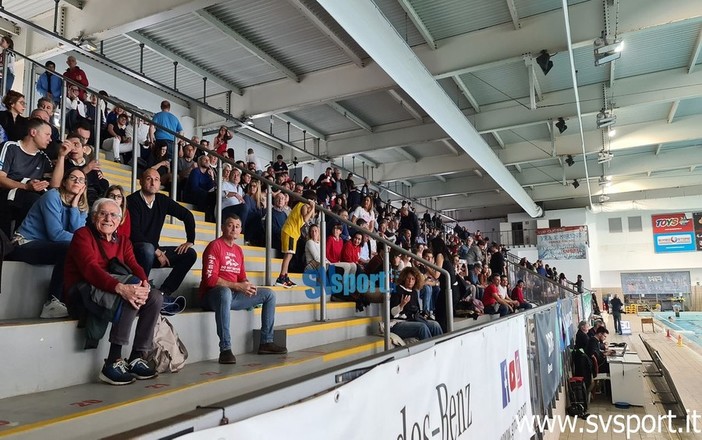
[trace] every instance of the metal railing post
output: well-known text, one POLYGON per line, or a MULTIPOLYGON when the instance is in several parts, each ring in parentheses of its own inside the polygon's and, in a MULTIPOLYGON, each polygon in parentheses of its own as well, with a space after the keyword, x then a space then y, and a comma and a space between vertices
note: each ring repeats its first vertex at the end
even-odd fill
POLYGON ((1 93, 4 98, 5 92, 6 94, 7 81, 8 65, 7 61, 8 57, 9 49, 5 49, 2 54, 3 60, 2 81, 2 88, 1 93))
POLYGON ((144 43, 140 43, 139 45, 140 51, 140 56, 139 71, 142 75, 144 72, 143 73, 144 60, 144 51, 145 45, 144 43))
MULTIPOLYGON (((98 97, 96 105, 95 114, 94 130, 95 150, 95 160, 99 160, 99 154, 101 147, 101 129, 102 123, 101 99, 98 97)), ((113 159, 118 159, 118 156, 113 159)))
MULTIPOLYGON (((171 198, 173 201, 177 201, 177 195, 178 173, 178 161, 179 157, 178 153, 179 149, 178 143, 178 139, 174 136, 174 145, 172 153, 171 164, 171 178, 172 176, 171 185, 171 198)), ((218 167, 221 166, 221 161, 218 161, 218 167)))
POLYGON ((266 195, 266 209, 265 242, 265 271, 264 276, 265 286, 272 286, 272 265, 271 261, 272 235, 272 187, 269 186, 266 195))
POLYGON ((54 9, 53 26, 53 30, 54 34, 58 34, 58 22, 59 8, 59 4, 60 0, 54 0, 55 2, 54 9))
MULTIPOLYGON (((137 182, 138 178, 138 168, 137 166, 141 151, 140 152, 141 147, 138 141, 138 132, 137 117, 133 113, 131 122, 133 127, 132 146, 132 153, 133 160, 132 160, 131 183, 131 191, 132 193, 136 191, 137 182)), ((102 117, 102 114, 99 116, 102 117)))
POLYGON ((65 79, 62 83, 62 100, 60 110, 60 139, 63 140, 66 134, 65 126, 66 122, 66 111, 67 113, 66 104, 67 82, 65 79))
POLYGON ((447 281, 446 286, 444 293, 446 300, 446 317, 447 333, 454 330, 453 302, 452 288, 451 283, 451 279, 449 273, 443 267, 440 271, 443 276, 446 276, 447 281))
POLYGON ((221 229, 222 224, 223 220, 222 215, 222 194, 223 172, 223 164, 220 159, 217 164, 217 178, 216 187, 217 195, 215 211, 216 210, 215 216, 216 230, 217 235, 221 229))
POLYGON ((326 226, 325 213, 320 211, 320 222, 319 226, 320 232, 320 278, 318 281, 320 284, 320 321, 327 321, 326 298, 326 269, 327 271, 326 262, 326 226))
MULTIPOLYGON (((29 100, 27 108, 33 108, 35 104, 35 97, 36 91, 35 82, 36 84, 35 77, 35 65, 31 63, 30 68, 30 72, 29 77, 30 79, 28 83, 28 96, 29 100)), ((53 117, 53 115, 49 115, 51 120, 53 117)))
POLYGON ((386 351, 392 348, 390 337, 390 321, 391 317, 390 298, 390 247, 385 246, 383 261, 384 284, 383 289, 383 298, 384 298, 382 311, 384 335, 384 348, 386 351))

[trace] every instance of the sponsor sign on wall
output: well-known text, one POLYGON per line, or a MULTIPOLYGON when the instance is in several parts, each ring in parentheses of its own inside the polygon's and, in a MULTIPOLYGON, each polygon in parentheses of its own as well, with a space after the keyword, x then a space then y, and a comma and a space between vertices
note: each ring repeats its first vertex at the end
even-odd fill
POLYGON ((587 259, 588 235, 588 231, 587 226, 575 226, 573 227, 547 228, 537 229, 537 242, 538 258, 545 260, 562 260, 587 259))
POLYGON ((652 215, 652 223, 654 242, 654 251, 658 253, 687 252, 696 250, 695 240, 695 236, 693 220, 687 217, 685 213, 671 213, 669 214, 652 215))
POLYGON ((518 421, 532 416, 524 316, 517 316, 484 328, 441 343, 420 353, 379 365, 360 377, 336 389, 308 400, 231 424, 186 435, 183 439, 304 439, 308 440, 349 439, 429 439, 446 440, 478 438, 483 439, 530 439, 531 434, 528 429, 518 430, 518 421))

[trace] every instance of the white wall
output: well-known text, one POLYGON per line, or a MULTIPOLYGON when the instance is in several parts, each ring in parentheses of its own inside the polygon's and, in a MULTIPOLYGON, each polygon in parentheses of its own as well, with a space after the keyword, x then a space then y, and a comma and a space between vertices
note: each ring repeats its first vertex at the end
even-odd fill
POLYGON ((504 221, 504 218, 497 218, 495 219, 488 219, 459 222, 459 225, 466 227, 471 234, 477 232, 475 231, 480 230, 483 236, 487 236, 490 240, 499 241, 500 235, 499 233, 500 229, 500 223, 504 221))
MULTIPOLYGON (((675 270, 690 271, 692 285, 702 281, 702 252, 662 253, 655 253, 651 219, 651 215, 677 211, 623 211, 615 213, 605 213, 594 215, 595 220, 596 235, 598 240, 597 247, 591 255, 600 274, 599 285, 603 287, 621 287, 620 278, 620 272, 634 272, 675 270), (629 232, 627 218, 631 216, 642 216, 642 232, 629 232), (609 233, 609 218, 622 218, 623 232, 619 233, 609 233)), ((688 212, 688 218, 693 216, 688 212)))

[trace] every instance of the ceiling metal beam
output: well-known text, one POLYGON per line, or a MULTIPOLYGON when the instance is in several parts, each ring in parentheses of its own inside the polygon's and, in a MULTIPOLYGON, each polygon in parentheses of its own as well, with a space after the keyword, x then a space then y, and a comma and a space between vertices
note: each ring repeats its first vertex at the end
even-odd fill
POLYGON ((172 61, 177 61, 179 65, 187 69, 200 76, 205 77, 214 82, 239 95, 243 95, 242 90, 237 86, 221 76, 202 67, 196 63, 179 55, 165 47, 149 37, 135 31, 124 35, 138 43, 142 43, 151 50, 159 55, 172 61))
POLYGON ((677 111, 681 101, 679 100, 675 100, 672 104, 668 114, 667 121, 668 124, 671 124, 674 120, 677 111))
POLYGON ((516 169, 519 173, 522 173, 522 169, 520 164, 516 164, 514 165, 516 169))
POLYGON ((84 9, 85 4, 86 3, 82 0, 62 0, 63 2, 80 10, 84 9))
POLYGON ((326 23, 311 10, 305 4, 302 0, 287 0, 295 7, 319 30, 334 42, 351 60, 357 67, 364 67, 364 63, 360 55, 340 37, 326 25, 326 23))
POLYGON ((412 154, 403 147, 396 147, 393 149, 409 160, 413 162, 417 162, 418 158, 412 154))
POLYGON ((412 187, 414 186, 410 181, 406 180, 401 180, 400 183, 411 188, 412 187))
POLYGON ((349 120, 365 130, 372 133, 373 131, 372 127, 355 114, 336 102, 328 102, 327 105, 349 120))
POLYGON ((463 81, 459 76, 454 76, 452 78, 461 91, 464 96, 468 101, 471 106, 476 112, 480 113, 480 108, 479 104, 476 99, 469 90, 463 81))
POLYGON ((663 143, 659 143, 656 148, 655 154, 657 157, 660 153, 664 145, 663 143))
POLYGON ((700 53, 702 50, 702 28, 698 35, 696 43, 691 55, 690 60, 688 64, 688 74, 692 73, 696 66, 700 53))
POLYGON ((453 154, 457 156, 460 154, 458 149, 453 145, 450 139, 446 138, 440 140, 453 154))
POLYGON ((447 180, 444 176, 436 174, 438 175, 434 176, 436 177, 436 179, 444 183, 448 182, 447 181, 447 180))
POLYGON ((392 79, 416 101, 463 150, 476 160, 483 169, 499 182, 502 187, 530 216, 535 217, 542 215, 543 211, 526 193, 477 131, 429 72, 421 61, 382 14, 372 0, 357 0, 353 2, 340 2, 333 0, 317 0, 330 14, 386 72, 392 79))
POLYGON ((437 45, 430 32, 417 13, 412 5, 409 0, 397 0, 401 6, 429 47, 429 48, 433 50, 437 48, 437 45))
POLYGON ((506 0, 509 11, 515 30, 521 29, 521 25, 519 17, 518 12, 515 5, 514 0, 506 0))
POLYGON ((391 89, 387 91, 393 99, 400 104, 402 108, 406 111, 415 119, 419 122, 423 122, 423 118, 419 110, 405 100, 396 89, 391 89))
POLYGON ((11 34, 16 36, 20 34, 20 29, 16 24, 9 20, 4 18, 0 17, 0 30, 11 34))
POLYGON ((357 154, 359 155, 355 155, 363 161, 372 166, 375 168, 376 168, 379 166, 378 162, 375 161, 371 159, 367 156, 362 154, 357 154))
POLYGON ((490 132, 494 138, 498 143, 502 149, 505 149, 506 147, 504 142, 500 135, 499 135, 497 131, 490 132))
POLYGON ((614 85, 616 64, 616 60, 615 60, 611 62, 610 63, 609 74, 609 78, 608 82, 610 90, 614 85))
POLYGON ((327 135, 325 135, 315 129, 292 117, 285 114, 276 114, 275 117, 287 123, 289 122, 292 125, 312 136, 318 139, 325 140, 327 139, 327 135))
POLYGON ((482 179, 484 177, 482 172, 478 169, 474 169, 473 171, 478 177, 482 179))
POLYGON ((208 25, 213 27, 246 49, 250 53, 265 63, 271 66, 289 78, 296 82, 300 82, 300 77, 287 67, 253 43, 213 15, 205 10, 198 10, 193 13, 208 25))

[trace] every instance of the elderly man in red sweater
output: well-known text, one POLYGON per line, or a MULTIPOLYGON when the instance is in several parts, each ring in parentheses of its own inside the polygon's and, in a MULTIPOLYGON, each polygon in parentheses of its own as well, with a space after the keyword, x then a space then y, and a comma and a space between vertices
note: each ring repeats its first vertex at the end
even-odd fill
POLYGON ((64 273, 64 296, 70 316, 77 318, 84 312, 103 315, 111 311, 112 326, 109 339, 111 344, 109 354, 99 375, 100 380, 112 385, 123 385, 131 383, 138 379, 150 379, 158 374, 143 360, 147 352, 151 351, 154 331, 161 309, 163 298, 161 292, 150 287, 146 274, 135 258, 130 239, 116 234, 122 215, 121 207, 113 199, 103 198, 95 201, 91 212, 92 222, 76 231, 66 257, 64 273), (122 359, 122 346, 128 345, 133 322, 138 317, 129 363, 122 359), (120 261, 122 268, 116 270, 114 261, 120 261))

